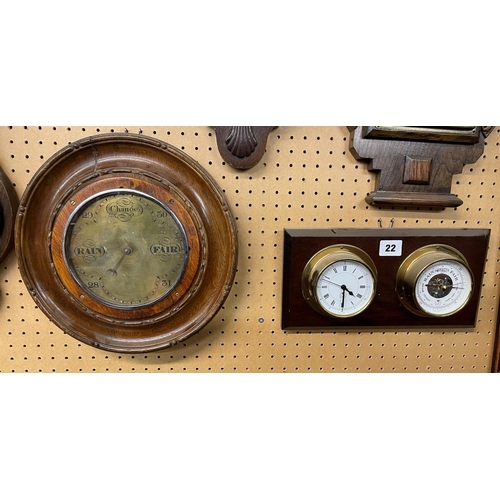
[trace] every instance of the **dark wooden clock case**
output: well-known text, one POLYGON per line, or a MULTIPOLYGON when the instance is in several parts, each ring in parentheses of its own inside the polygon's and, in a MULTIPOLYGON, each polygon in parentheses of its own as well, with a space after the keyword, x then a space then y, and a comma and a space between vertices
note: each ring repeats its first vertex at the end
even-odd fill
POLYGON ((431 208, 459 207, 463 202, 451 190, 453 175, 461 173, 464 165, 476 162, 483 153, 485 140, 493 127, 410 127, 358 126, 350 128, 350 151, 356 159, 369 160, 368 169, 377 173, 377 188, 366 197, 367 204, 385 207, 399 206, 431 208))

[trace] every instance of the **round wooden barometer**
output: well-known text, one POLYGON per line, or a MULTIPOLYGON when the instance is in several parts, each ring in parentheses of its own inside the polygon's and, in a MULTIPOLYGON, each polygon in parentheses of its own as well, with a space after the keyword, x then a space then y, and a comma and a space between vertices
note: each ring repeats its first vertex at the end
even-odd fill
POLYGON ((98 348, 118 352, 140 353, 166 348, 195 334, 209 322, 222 306, 231 288, 236 268, 237 246, 235 222, 223 193, 208 173, 194 160, 181 151, 162 141, 141 135, 113 133, 90 137, 72 143, 51 157, 34 176, 21 199, 15 229, 15 240, 21 275, 34 300, 48 317, 64 331, 79 340, 98 348))

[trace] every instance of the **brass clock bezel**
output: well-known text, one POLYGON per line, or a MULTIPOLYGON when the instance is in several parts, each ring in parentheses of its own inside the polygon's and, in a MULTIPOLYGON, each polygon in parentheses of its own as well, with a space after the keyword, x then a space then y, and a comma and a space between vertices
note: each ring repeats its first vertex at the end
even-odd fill
POLYGON ((160 140, 140 134, 113 133, 89 137, 73 142, 56 153, 41 166, 28 185, 20 202, 15 229, 15 242, 20 273, 32 297, 45 315, 61 329, 83 343, 112 352, 141 353, 164 349, 187 339, 198 332, 212 320, 227 298, 235 276, 237 259, 237 241, 235 221, 223 192, 208 172, 184 152, 160 140), (88 296, 72 275, 63 254, 66 224, 78 206, 103 191, 121 188, 143 192, 171 207, 182 224, 189 243, 189 256, 185 272, 172 293, 143 307, 114 307, 88 296))
POLYGON ((441 318, 451 316, 463 309, 469 302, 473 294, 475 284, 474 281, 474 275, 464 255, 456 249, 448 245, 440 244, 435 245, 431 244, 422 247, 414 251, 403 261, 398 270, 396 276, 396 291, 399 299, 405 308, 411 312, 420 316, 441 318), (440 314, 432 314, 426 311, 420 306, 416 293, 416 287, 419 277, 431 266, 442 261, 449 261, 458 263, 465 267, 470 277, 471 282, 471 286, 467 296, 460 306, 448 313, 440 314))
POLYGON ((302 273, 301 286, 303 297, 312 308, 323 315, 338 318, 347 318, 359 315, 368 308, 373 301, 376 295, 378 273, 375 264, 369 255, 361 249, 355 246, 344 244, 339 244, 326 247, 314 254, 307 263, 302 273), (364 306, 360 309, 352 313, 341 314, 337 314, 327 310, 322 306, 317 296, 316 291, 318 282, 324 271, 331 265, 340 261, 350 261, 359 263, 366 267, 371 275, 373 283, 371 292, 364 306))

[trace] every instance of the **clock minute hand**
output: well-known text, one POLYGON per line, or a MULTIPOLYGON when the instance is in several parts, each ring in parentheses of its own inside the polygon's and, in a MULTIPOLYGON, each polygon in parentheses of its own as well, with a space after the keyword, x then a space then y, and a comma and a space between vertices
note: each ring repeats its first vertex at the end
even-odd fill
POLYGON ((332 281, 331 281, 325 277, 321 277, 321 280, 331 284, 333 284, 339 287, 341 287, 341 285, 339 285, 339 284, 332 281))
POLYGON ((320 278, 324 281, 325 281, 328 283, 333 284, 339 287, 344 291, 346 291, 352 296, 354 295, 352 291, 349 290, 345 284, 340 285, 340 284, 334 282, 324 277, 320 278))

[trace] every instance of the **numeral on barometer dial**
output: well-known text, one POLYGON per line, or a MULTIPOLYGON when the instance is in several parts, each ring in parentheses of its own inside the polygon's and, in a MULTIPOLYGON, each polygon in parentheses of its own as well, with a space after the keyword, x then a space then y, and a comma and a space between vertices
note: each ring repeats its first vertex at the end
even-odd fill
POLYGON ((303 270, 302 279, 302 292, 305 299, 315 310, 325 315, 335 317, 350 317, 361 313, 370 305, 375 296, 377 277, 376 268, 371 258, 362 250, 356 247, 348 245, 335 245, 325 248, 315 254, 309 261, 303 270))

